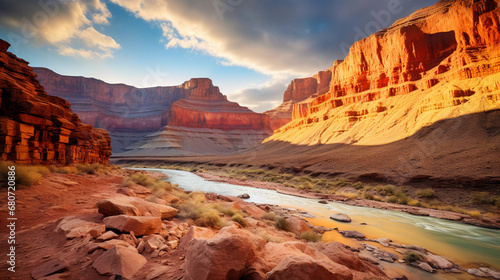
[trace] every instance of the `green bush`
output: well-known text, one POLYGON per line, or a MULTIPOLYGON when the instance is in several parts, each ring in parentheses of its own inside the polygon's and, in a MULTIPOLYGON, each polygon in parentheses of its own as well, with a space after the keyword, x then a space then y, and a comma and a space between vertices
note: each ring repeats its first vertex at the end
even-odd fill
POLYGON ((421 189, 416 192, 418 193, 416 193, 419 198, 429 199, 437 197, 436 196, 435 191, 431 188, 427 188, 425 189, 421 189))
POLYGON ((276 227, 279 229, 287 231, 290 231, 290 224, 288 220, 282 217, 279 217, 276 222, 276 227))
POLYGON ((241 214, 237 213, 238 214, 234 214, 231 219, 233 219, 231 220, 238 223, 242 226, 245 227, 249 224, 248 223, 246 220, 241 214))
POLYGON ((406 251, 404 254, 403 259, 408 263, 416 262, 417 261, 421 260, 422 257, 421 256, 419 253, 411 251, 406 251))
POLYGON ((300 234, 300 238, 310 242, 317 242, 321 240, 321 236, 317 234, 312 231, 308 231, 300 234))

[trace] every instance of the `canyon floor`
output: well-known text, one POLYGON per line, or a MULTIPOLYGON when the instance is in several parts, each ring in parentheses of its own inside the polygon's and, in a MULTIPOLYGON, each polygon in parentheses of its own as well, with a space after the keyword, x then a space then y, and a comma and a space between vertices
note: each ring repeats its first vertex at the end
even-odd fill
MULTIPOLYGON (((315 277, 324 273, 328 275, 341 275, 355 279, 394 279, 406 271, 386 265, 395 261, 403 263, 403 251, 416 251, 426 259, 413 264, 419 266, 423 273, 427 269, 441 274, 452 271, 456 272, 463 269, 412 245, 390 243, 389 248, 383 245, 388 240, 369 240, 362 238, 342 238, 339 233, 339 241, 349 239, 348 246, 338 242, 326 244, 319 242, 306 242, 304 233, 320 236, 326 231, 337 231, 345 235, 340 229, 331 229, 307 223, 307 213, 271 205, 260 205, 246 202, 236 197, 225 197, 213 194, 176 193, 179 197, 168 193, 161 196, 152 196, 151 190, 137 184, 124 187, 126 179, 135 173, 146 174, 155 180, 162 177, 160 173, 134 171, 112 167, 103 173, 87 174, 80 173, 68 174, 50 173, 30 187, 19 186, 16 192, 17 200, 17 223, 16 274, 6 275, 7 279, 28 279, 36 275, 35 279, 111 279, 120 279, 117 271, 125 271, 127 257, 120 256, 117 263, 110 266, 105 262, 111 262, 109 254, 118 247, 132 248, 134 258, 140 256, 145 258, 143 266, 133 273, 132 279, 199 279, 201 274, 228 273, 228 279, 261 279, 258 275, 267 274, 267 279, 279 279, 298 264, 298 274, 306 271, 315 277), (195 204, 201 207, 219 205, 220 215, 226 226, 222 228, 200 225, 198 220, 174 217, 163 219, 161 233, 141 236, 115 230, 104 233, 103 216, 104 207, 95 205, 99 201, 113 201, 117 196, 124 200, 138 200, 148 206, 151 200, 164 205, 173 204, 179 199, 183 200, 194 195, 203 204, 195 204), (228 260, 235 259, 231 250, 224 248, 230 244, 238 244, 239 252, 248 257, 236 263, 228 260), (286 231, 276 227, 277 216, 287 220, 286 231), (233 211, 243 214, 246 227, 242 227, 237 218, 231 217, 233 211), (98 273, 99 261, 113 273, 106 272, 98 273), (197 257, 208 253, 211 264, 197 257), (51 260, 60 267, 50 273, 51 260), (230 276, 235 270, 246 277, 241 278, 230 276), (160 242, 161 246, 149 248, 155 242, 160 242), (222 260, 229 262, 221 266, 216 265, 222 260), (189 242, 195 239, 196 246, 189 246, 189 242), (96 224, 102 232, 94 233, 96 224), (113 235, 110 240, 105 240, 104 235, 113 235), (141 250, 141 242, 149 244, 141 250), (314 269, 319 266, 327 271, 314 269)), ((205 174, 208 179, 224 181, 229 178, 205 174)), ((115 202, 114 207, 125 209, 132 206, 115 202)), ((463 280, 472 275, 462 273, 463 280)), ((8 214, 3 206, 2 216, 8 214)), ((267 187, 262 182, 259 187, 267 187)), ((417 279, 410 275, 406 275, 411 279, 417 279)))

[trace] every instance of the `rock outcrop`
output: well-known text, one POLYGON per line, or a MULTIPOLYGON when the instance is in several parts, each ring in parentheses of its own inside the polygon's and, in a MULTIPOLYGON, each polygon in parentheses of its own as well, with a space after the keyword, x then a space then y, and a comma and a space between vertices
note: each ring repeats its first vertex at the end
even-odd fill
POLYGON ((97 79, 78 77, 63 76, 44 68, 34 68, 40 81, 48 93, 68 99, 83 122, 107 129, 110 132, 114 154, 126 152, 126 155, 150 155, 157 156, 205 154, 219 154, 237 151, 260 144, 272 132, 269 123, 269 117, 264 114, 259 114, 228 100, 208 78, 194 78, 178 86, 146 88, 137 88, 122 84, 108 84, 97 79))
POLYGON ((62 164, 79 163, 107 163, 111 153, 109 133, 103 129, 95 129, 90 125, 82 124, 78 116, 71 111, 69 102, 59 97, 48 95, 37 80, 32 68, 28 66, 27 62, 7 51, 10 45, 6 41, 0 40, 0 152, 2 160, 9 160, 20 163, 44 163, 49 164, 58 163, 62 164))
POLYGON ((412 135, 421 128, 442 120, 500 108, 500 28, 499 19, 500 9, 498 0, 469 0, 451 1, 443 0, 432 6, 418 11, 406 18, 399 20, 391 26, 353 44, 345 61, 336 62, 331 69, 331 79, 326 93, 315 90, 313 80, 309 78, 292 82, 284 95, 284 101, 293 100, 293 121, 276 131, 267 141, 283 141, 301 145, 338 143, 371 145, 390 143, 412 135), (315 93, 307 96, 307 92, 315 93))

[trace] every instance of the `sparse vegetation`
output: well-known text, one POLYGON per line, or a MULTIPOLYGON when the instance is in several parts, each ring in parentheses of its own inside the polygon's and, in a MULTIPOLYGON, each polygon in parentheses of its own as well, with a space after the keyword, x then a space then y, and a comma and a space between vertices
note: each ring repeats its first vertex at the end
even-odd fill
POLYGON ((422 256, 418 253, 413 251, 406 251, 403 256, 403 259, 408 263, 416 262, 417 261, 421 260, 422 256))
POLYGON ((424 199, 428 199, 435 198, 436 196, 435 191, 431 188, 427 188, 425 189, 421 189, 417 191, 416 195, 420 198, 424 199))
POLYGON ((309 242, 317 242, 321 240, 321 236, 317 234, 312 231, 307 231, 300 234, 300 238, 305 240, 309 242))
POLYGON ((50 172, 54 173, 65 174, 71 174, 79 172, 76 166, 54 166, 52 165, 48 167, 50 171, 50 172))
POLYGON ((6 182, 8 179, 8 166, 15 166, 15 176, 16 184, 27 186, 30 186, 39 182, 42 178, 44 176, 50 173, 50 169, 45 166, 39 165, 25 165, 15 164, 9 161, 2 161, 0 164, 0 181, 6 182))
POLYGON ((383 186, 379 186, 375 187, 375 189, 380 195, 387 196, 394 195, 394 193, 396 189, 393 185, 385 185, 383 186))
POLYGON ((276 221, 276 227, 279 229, 287 231, 290 231, 290 224, 288 220, 282 217, 279 217, 276 221))
POLYGON ((237 213, 233 215, 231 219, 233 219, 231 220, 238 223, 242 226, 245 227, 249 224, 248 223, 246 220, 241 214, 237 213))
POLYGON ((100 173, 107 174, 108 172, 108 167, 102 164, 98 163, 95 163, 91 164, 80 164, 76 165, 77 170, 84 173, 93 175, 94 174, 100 173))
POLYGON ((272 221, 276 221, 276 214, 272 212, 268 212, 266 213, 261 217, 264 219, 272 221))

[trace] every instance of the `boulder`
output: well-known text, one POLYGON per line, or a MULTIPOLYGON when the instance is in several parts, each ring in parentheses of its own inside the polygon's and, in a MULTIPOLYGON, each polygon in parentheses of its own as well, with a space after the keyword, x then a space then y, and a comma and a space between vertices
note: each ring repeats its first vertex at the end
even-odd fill
POLYGON ((112 239, 119 237, 120 236, 112 231, 108 231, 104 233, 95 239, 100 242, 112 239))
POLYGON ((348 223, 351 222, 351 218, 348 215, 340 213, 336 213, 330 216, 330 218, 334 220, 348 223))
POLYGON ((243 274, 248 266, 256 257, 256 251, 262 248, 266 243, 264 239, 245 230, 239 229, 235 226, 223 227, 212 239, 194 239, 190 242, 186 252, 186 265, 184 279, 190 280, 235 279, 239 279, 243 274))
POLYGON ((83 237, 87 235, 92 233, 93 236, 98 236, 105 231, 105 225, 87 221, 85 221, 80 219, 75 216, 69 216, 62 219, 56 227, 55 231, 64 231, 66 238, 70 239, 78 237, 83 237))
POLYGON ((119 275, 126 279, 133 279, 134 274, 138 272, 147 262, 146 258, 139 254, 134 248, 119 246, 115 246, 105 252, 101 255, 93 262, 92 267, 98 271, 102 275, 119 275))
POLYGON ((449 269, 454 267, 454 264, 444 258, 440 256, 434 255, 429 253, 427 254, 423 254, 422 256, 425 262, 429 263, 431 266, 437 269, 449 269))
POLYGON ((266 274, 268 280, 296 279, 305 280, 332 279, 342 280, 341 279, 349 280, 353 279, 353 275, 347 267, 332 262, 320 261, 310 258, 291 256, 282 261, 276 267, 266 274))
POLYGON ((426 262, 422 262, 418 264, 418 267, 421 269, 430 273, 433 273, 434 271, 432 267, 427 263, 426 262))
POLYGON ((193 226, 191 227, 190 227, 186 234, 181 240, 179 246, 180 248, 185 249, 186 249, 191 240, 196 239, 208 239, 212 238, 215 234, 214 231, 208 228, 193 226))
POLYGON ((345 237, 361 239, 364 239, 365 237, 365 235, 359 232, 355 231, 340 231, 341 234, 345 237))
POLYGON ((137 197, 119 196, 115 197, 101 200, 96 204, 99 210, 98 211, 105 216, 121 215, 122 214, 132 216, 150 216, 159 217, 162 219, 168 219, 177 216, 178 210, 169 206, 153 203, 137 197))
POLYGON ((245 193, 241 195, 236 196, 243 199, 248 199, 251 197, 246 193, 245 193))
POLYGON ((130 247, 135 248, 128 243, 122 240, 117 239, 113 239, 100 243, 95 243, 91 244, 88 250, 88 253, 91 253, 98 249, 108 250, 116 246, 130 247))
POLYGON ((287 220, 289 224, 289 231, 293 233, 297 236, 299 236, 303 233, 306 232, 311 231, 311 229, 304 220, 301 219, 293 216, 287 219, 287 220))
POLYGON ((492 268, 480 267, 482 268, 479 268, 480 271, 485 273, 489 275, 495 279, 500 279, 500 272, 492 268))
POLYGON ((149 234, 157 234, 161 232, 162 226, 161 219, 158 217, 131 216, 122 215, 116 216, 110 216, 103 219, 105 224, 106 228, 120 230, 118 231, 130 233, 133 230, 134 234, 139 236, 149 234))
POLYGON ((69 263, 65 260, 59 259, 59 258, 47 262, 37 267, 31 272, 31 276, 35 279, 39 279, 46 276, 59 272, 66 270, 69 266, 69 263))
POLYGON ((468 269, 467 268, 467 273, 468 273, 475 276, 480 277, 486 277, 490 276, 486 273, 478 269, 472 268, 468 269))

